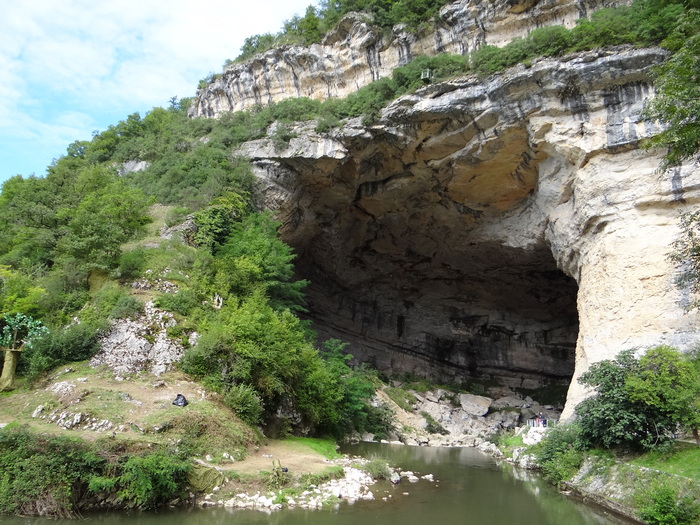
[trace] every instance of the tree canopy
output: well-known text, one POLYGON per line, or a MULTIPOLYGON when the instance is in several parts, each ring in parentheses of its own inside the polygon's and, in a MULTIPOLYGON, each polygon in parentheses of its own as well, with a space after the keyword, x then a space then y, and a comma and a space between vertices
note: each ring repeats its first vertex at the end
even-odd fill
POLYGON ((700 419, 697 412, 700 405, 700 369, 696 355, 683 354, 666 345, 650 349, 642 358, 636 358, 632 350, 623 351, 613 360, 606 360, 593 364, 588 371, 581 376, 580 382, 595 389, 595 395, 579 404, 576 409, 582 440, 589 446, 602 446, 607 448, 622 447, 637 449, 663 448, 672 442, 679 428, 683 428, 697 436, 700 419))
POLYGON ((661 168, 666 169, 678 165, 684 161, 696 157, 700 148, 700 9, 692 9, 682 14, 675 29, 663 43, 674 53, 669 59, 657 68, 655 82, 656 96, 650 100, 645 109, 647 119, 660 122, 665 128, 650 141, 650 145, 668 148, 661 168))

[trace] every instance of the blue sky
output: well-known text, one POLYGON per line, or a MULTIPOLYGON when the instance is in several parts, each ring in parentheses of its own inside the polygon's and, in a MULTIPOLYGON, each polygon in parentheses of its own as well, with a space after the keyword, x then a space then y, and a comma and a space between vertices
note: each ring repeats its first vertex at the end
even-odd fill
POLYGON ((170 98, 193 96, 199 80, 212 72, 220 72, 225 59, 237 57, 245 38, 255 34, 280 31, 283 21, 303 12, 315 0, 59 0, 0 0, 0 183, 15 174, 43 176, 52 160, 64 154, 68 145, 75 140, 89 140, 94 130, 101 131, 136 111, 143 115, 156 105, 166 107, 170 98))

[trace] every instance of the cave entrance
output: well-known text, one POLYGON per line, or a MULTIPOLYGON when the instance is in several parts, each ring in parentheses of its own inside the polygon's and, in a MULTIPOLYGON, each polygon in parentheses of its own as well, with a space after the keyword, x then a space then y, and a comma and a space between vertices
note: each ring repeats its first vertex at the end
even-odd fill
POLYGON ((307 292, 310 319, 322 340, 332 337, 351 343, 347 350, 359 361, 367 362, 393 377, 410 376, 428 378, 440 384, 454 384, 493 395, 513 391, 549 404, 563 405, 574 370, 578 326, 576 282, 558 269, 548 247, 522 249, 505 247, 495 241, 454 246, 452 253, 437 253, 430 258, 412 256, 407 252, 403 260, 381 257, 373 250, 355 250, 348 264, 342 265, 326 257, 310 257, 312 250, 301 258, 300 273, 312 282, 307 292))

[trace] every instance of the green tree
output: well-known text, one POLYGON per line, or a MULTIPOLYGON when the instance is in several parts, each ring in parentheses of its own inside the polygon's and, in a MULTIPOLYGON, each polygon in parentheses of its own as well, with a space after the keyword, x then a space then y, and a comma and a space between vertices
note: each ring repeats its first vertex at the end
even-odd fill
POLYGON ((655 83, 656 94, 645 107, 644 116, 651 121, 659 121, 665 128, 649 141, 649 146, 669 148, 662 162, 662 169, 668 169, 696 156, 700 148, 700 9, 691 9, 683 15, 676 31, 668 37, 666 43, 675 53, 656 70, 655 83))
POLYGON ((226 296, 245 297, 257 291, 265 294, 274 308, 279 309, 289 308, 293 310, 302 310, 304 302, 302 290, 308 283, 303 280, 293 281, 294 268, 292 262, 295 256, 291 248, 279 239, 277 233, 278 223, 267 213, 255 213, 246 217, 243 221, 233 224, 229 237, 216 254, 215 265, 214 290, 226 296))
POLYGON ((125 181, 95 171, 97 176, 85 180, 87 194, 77 206, 60 210, 57 216, 67 224, 67 233, 60 240, 57 247, 60 253, 81 261, 89 267, 107 269, 115 265, 121 252, 121 245, 141 231, 150 220, 145 212, 150 200, 144 196, 140 190, 128 186, 125 181))
POLYGON ((30 315, 36 315, 39 310, 39 303, 45 290, 37 285, 35 277, 29 276, 17 271, 12 270, 9 266, 0 266, 0 313, 9 314, 24 313, 30 315))
POLYGON ((32 339, 36 338, 47 332, 47 330, 40 321, 20 313, 10 315, 5 315, 1 320, 2 327, 0 334, 0 346, 4 351, 4 360, 2 372, 0 376, 0 391, 12 390, 15 386, 15 376, 20 353, 26 345, 31 345, 32 339))
POLYGON ((230 192, 215 199, 205 208, 195 214, 195 222, 198 228, 194 236, 194 241, 197 246, 213 251, 221 246, 230 233, 235 223, 240 221, 247 210, 249 204, 246 198, 234 192, 230 192))
POLYGON ((656 421, 668 421, 668 426, 672 427, 676 423, 693 433, 698 446, 700 446, 700 435, 698 431, 700 424, 700 373, 689 357, 668 346, 661 346, 650 349, 640 360, 638 372, 626 379, 626 388, 632 401, 641 403, 655 413, 654 417, 656 421))
POLYGON ((577 406, 576 413, 581 432, 581 441, 589 446, 626 447, 637 449, 665 448, 670 445, 679 426, 695 432, 700 420, 696 414, 700 401, 700 382, 698 368, 690 357, 671 348, 662 346, 650 350, 640 359, 635 358, 633 350, 622 351, 614 360, 606 360, 592 365, 588 371, 581 376, 580 382, 596 389, 595 395, 585 400, 577 406))

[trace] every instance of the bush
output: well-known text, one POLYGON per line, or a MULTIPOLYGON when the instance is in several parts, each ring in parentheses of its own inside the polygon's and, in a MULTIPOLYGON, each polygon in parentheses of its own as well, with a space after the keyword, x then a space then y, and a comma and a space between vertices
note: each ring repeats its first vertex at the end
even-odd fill
POLYGON ((390 480, 392 471, 385 459, 376 458, 378 459, 373 459, 364 464, 360 466, 361 470, 366 472, 375 479, 381 479, 390 480))
POLYGON ((75 361, 81 361, 92 357, 99 349, 99 339, 108 325, 101 323, 81 323, 67 327, 55 329, 45 336, 34 341, 30 348, 25 348, 20 365, 20 371, 31 380, 37 379, 43 372, 60 365, 75 361))
POLYGON ((690 496, 681 496, 679 488, 670 482, 658 480, 637 492, 636 496, 639 517, 645 522, 651 525, 690 525, 695 523, 700 514, 700 504, 690 496))
POLYGON ((145 249, 141 247, 136 248, 124 253, 120 256, 118 266, 119 276, 123 279, 132 279, 140 277, 146 267, 147 259, 147 253, 145 249))
POLYGON ((224 396, 224 404, 238 415, 242 420, 251 425, 255 425, 259 424, 263 413, 263 406, 260 398, 254 389, 248 385, 244 384, 239 384, 231 386, 224 396))
POLYGON ((176 293, 165 293, 158 295, 154 301, 154 305, 161 309, 176 313, 183 316, 189 315, 193 310, 201 305, 201 303, 195 291, 187 289, 181 289, 176 293))
POLYGON ((8 426, 0 431, 0 514, 35 515, 53 517, 73 517, 80 509, 81 497, 89 479, 102 471, 105 462, 99 458, 87 443, 63 437, 41 436, 31 433, 26 427, 8 426))
POLYGON ((533 452, 547 480, 556 484, 568 479, 581 467, 583 460, 583 453, 580 438, 580 429, 576 424, 563 425, 552 428, 541 442, 533 448, 533 452))
POLYGON ((144 309, 143 303, 135 297, 128 295, 126 295, 119 298, 110 312, 109 318, 114 319, 120 319, 136 317, 143 313, 144 309))
POLYGON ((152 509, 161 506, 176 497, 184 495, 187 482, 187 474, 190 469, 189 462, 170 455, 162 451, 158 451, 145 456, 132 456, 128 458, 121 468, 121 472, 116 484, 118 490, 117 494, 120 501, 127 502, 142 509, 152 509))

